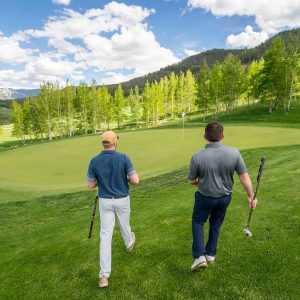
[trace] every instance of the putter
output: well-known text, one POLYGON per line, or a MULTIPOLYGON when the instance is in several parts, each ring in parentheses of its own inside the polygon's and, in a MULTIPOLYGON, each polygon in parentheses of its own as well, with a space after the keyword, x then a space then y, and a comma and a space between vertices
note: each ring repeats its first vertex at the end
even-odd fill
MULTIPOLYGON (((256 189, 254 194, 253 199, 256 199, 257 194, 259 185, 260 183, 263 169, 266 158, 263 157, 262 159, 261 157, 261 161, 259 169, 257 178, 257 182, 256 189)), ((245 236, 252 237, 253 235, 249 228, 252 214, 253 210, 253 208, 250 208, 249 216, 248 217, 246 226, 243 230, 243 232, 247 235, 245 236)))
POLYGON ((88 238, 89 239, 91 238, 93 225, 95 217, 97 207, 98 195, 95 198, 95 199, 93 207, 93 212, 92 214, 90 226, 88 238))

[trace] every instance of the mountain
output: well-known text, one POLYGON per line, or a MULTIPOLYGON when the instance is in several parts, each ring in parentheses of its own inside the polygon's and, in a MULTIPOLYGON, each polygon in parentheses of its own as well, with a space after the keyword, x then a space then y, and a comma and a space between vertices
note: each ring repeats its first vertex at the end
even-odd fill
POLYGON ((38 89, 18 89, 4 88, 0 88, 0 100, 5 100, 20 99, 25 98, 29 96, 37 96, 40 90, 38 89))

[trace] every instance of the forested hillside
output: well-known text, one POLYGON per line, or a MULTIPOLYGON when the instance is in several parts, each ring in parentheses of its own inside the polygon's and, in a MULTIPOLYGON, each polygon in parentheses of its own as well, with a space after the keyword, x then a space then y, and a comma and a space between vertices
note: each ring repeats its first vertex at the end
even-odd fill
MULTIPOLYGON (((133 87, 136 85, 141 88, 145 85, 146 81, 150 83, 154 81, 158 81, 165 76, 169 76, 173 72, 178 75, 180 75, 180 72, 186 72, 188 69, 192 71, 193 74, 197 74, 204 63, 205 62, 210 66, 217 62, 223 62, 228 54, 230 53, 236 56, 240 59, 242 64, 246 65, 251 63, 253 61, 258 60, 262 57, 265 52, 271 45, 274 38, 279 37, 284 41, 287 47, 288 47, 291 42, 291 39, 297 39, 300 33, 300 29, 293 29, 295 30, 284 31, 277 34, 263 43, 254 48, 246 49, 214 49, 210 50, 191 56, 176 64, 171 65, 161 69, 159 71, 151 73, 145 76, 135 78, 126 82, 122 82, 122 86, 125 94, 128 95, 131 87, 133 87)), ((113 85, 107 85, 108 89, 112 94, 117 87, 117 83, 113 85)))

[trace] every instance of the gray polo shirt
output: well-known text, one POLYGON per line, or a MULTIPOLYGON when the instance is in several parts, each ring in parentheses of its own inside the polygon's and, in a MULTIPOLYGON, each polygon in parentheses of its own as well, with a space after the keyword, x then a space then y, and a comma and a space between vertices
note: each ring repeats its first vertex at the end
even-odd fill
POLYGON ((237 149, 223 145, 220 141, 212 144, 207 144, 204 149, 192 155, 188 176, 188 179, 193 180, 198 179, 198 190, 203 195, 216 198, 231 194, 233 190, 233 175, 235 171, 240 175, 246 173, 247 169, 243 159, 240 153, 237 149))

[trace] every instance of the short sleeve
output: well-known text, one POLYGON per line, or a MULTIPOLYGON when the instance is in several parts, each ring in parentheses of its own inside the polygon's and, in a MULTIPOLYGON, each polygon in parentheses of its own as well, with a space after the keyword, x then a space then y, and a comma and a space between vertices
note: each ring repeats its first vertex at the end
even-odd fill
POLYGON ((188 179, 190 180, 194 180, 198 178, 198 169, 193 157, 192 157, 189 168, 188 175, 188 179))
POLYGON ((91 160, 88 167, 87 175, 87 179, 90 181, 94 181, 96 180, 96 176, 94 170, 93 164, 93 160, 91 160))
POLYGON ((242 157, 240 153, 238 153, 237 164, 236 162, 235 170, 238 174, 239 175, 243 175, 241 174, 247 173, 247 168, 242 157))
POLYGON ((127 156, 126 155, 125 164, 125 171, 128 176, 132 176, 136 174, 136 172, 129 157, 127 156))

